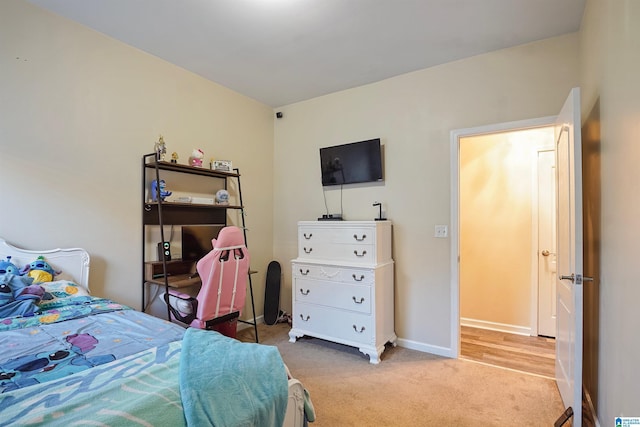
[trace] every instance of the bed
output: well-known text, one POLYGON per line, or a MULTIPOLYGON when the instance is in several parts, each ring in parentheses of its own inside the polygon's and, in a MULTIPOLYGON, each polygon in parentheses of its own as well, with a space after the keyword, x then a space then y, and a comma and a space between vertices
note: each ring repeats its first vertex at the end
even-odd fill
POLYGON ((312 407, 302 384, 290 375, 275 347, 237 341, 215 332, 182 327, 137 311, 111 300, 92 296, 89 287, 90 254, 80 248, 33 251, 20 249, 0 238, 0 259, 10 266, 8 271, 0 270, 0 364, 0 425, 25 425, 29 424, 68 425, 77 424, 171 426, 192 425, 301 426, 306 424, 305 415, 312 407), (39 284, 41 290, 31 285, 39 256, 55 274, 39 284))

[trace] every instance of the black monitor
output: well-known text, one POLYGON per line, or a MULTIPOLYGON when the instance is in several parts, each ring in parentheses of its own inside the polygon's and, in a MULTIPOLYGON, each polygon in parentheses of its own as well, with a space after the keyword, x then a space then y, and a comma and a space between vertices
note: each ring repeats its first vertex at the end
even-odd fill
POLYGON ((198 261, 213 249, 211 241, 218 236, 219 231, 225 226, 222 225, 184 225, 182 228, 182 259, 189 261, 198 261))

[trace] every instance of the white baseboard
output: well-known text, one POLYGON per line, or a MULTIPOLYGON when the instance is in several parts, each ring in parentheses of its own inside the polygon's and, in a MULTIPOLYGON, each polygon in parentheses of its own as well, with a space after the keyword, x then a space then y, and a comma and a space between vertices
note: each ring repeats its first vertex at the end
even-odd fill
POLYGON ((529 336, 531 335, 531 328, 529 327, 506 324, 473 319, 467 318, 460 318, 460 326, 466 326, 497 331, 529 336))
MULTIPOLYGON (((512 325, 498 323, 466 318, 461 318, 460 321, 461 326, 466 326, 492 330, 522 335, 531 335, 531 328, 527 327, 512 325)), ((454 354, 453 349, 449 347, 445 347, 437 346, 400 338, 397 339, 398 346, 410 349, 433 354, 440 356, 451 358, 457 358, 459 354, 454 354)))
MULTIPOLYGON (((254 325, 241 322, 237 322, 237 330, 239 331, 243 330, 247 328, 253 328, 253 326, 254 325)), ((260 324, 264 323, 264 317, 262 316, 257 316, 256 319, 256 324, 260 324)), ((249 322, 253 322, 253 320, 251 319, 243 319, 249 322)))
POLYGON ((451 358, 457 358, 457 355, 454 355, 451 348, 444 347, 431 345, 406 339, 398 338, 397 345, 401 347, 422 352, 434 354, 440 356, 451 358))

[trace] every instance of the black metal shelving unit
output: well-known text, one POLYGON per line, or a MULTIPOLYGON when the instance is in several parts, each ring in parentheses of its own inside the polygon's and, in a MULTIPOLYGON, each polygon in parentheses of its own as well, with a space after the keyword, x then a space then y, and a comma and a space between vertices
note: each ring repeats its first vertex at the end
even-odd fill
MULTIPOLYGON (((162 267, 162 280, 149 280, 146 262, 146 239, 147 227, 152 225, 159 226, 161 242, 165 242, 164 225, 227 225, 227 210, 231 209, 240 210, 245 243, 248 248, 246 222, 242 195, 239 169, 235 168, 233 172, 226 172, 162 161, 158 160, 158 154, 155 152, 142 156, 142 198, 143 202, 142 217, 142 259, 143 263, 142 276, 142 311, 146 310, 147 299, 146 290, 147 282, 164 287, 167 294, 170 288, 169 269, 169 262, 163 257, 158 261, 162 267), (152 202, 145 198, 150 180, 148 173, 153 173, 153 178, 159 183, 161 179, 160 171, 174 172, 220 179, 224 181, 224 189, 228 189, 228 179, 237 179, 239 205, 219 205, 180 203, 164 201, 159 196, 152 202)), ((249 290, 252 308, 253 321, 238 319, 239 322, 252 325, 254 329, 256 342, 259 342, 251 273, 248 277, 249 290)), ((167 307, 167 319, 171 319, 170 311, 167 307)))

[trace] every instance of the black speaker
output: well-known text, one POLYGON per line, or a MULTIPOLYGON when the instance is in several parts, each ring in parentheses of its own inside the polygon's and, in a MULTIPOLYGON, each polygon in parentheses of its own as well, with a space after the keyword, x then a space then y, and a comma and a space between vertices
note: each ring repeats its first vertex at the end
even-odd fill
POLYGON ((167 261, 171 260, 170 246, 170 242, 166 242, 162 243, 163 242, 159 243, 158 244, 158 261, 162 261, 163 257, 167 261))

